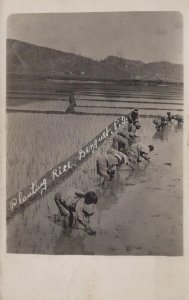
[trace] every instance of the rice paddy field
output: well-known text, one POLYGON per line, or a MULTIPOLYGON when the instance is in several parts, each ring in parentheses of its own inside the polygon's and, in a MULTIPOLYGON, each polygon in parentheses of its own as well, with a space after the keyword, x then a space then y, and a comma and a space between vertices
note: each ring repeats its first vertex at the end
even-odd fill
POLYGON ((95 114, 120 115, 124 114, 125 110, 139 107, 141 115, 156 115, 162 112, 169 110, 176 113, 183 111, 183 85, 180 83, 148 83, 118 82, 82 81, 58 79, 36 76, 14 76, 9 75, 7 79, 7 110, 20 110, 38 112, 60 112, 64 113, 68 103, 69 92, 74 91, 77 104, 76 112, 79 114, 95 114))
POLYGON ((182 94, 182 89, 181 85, 169 86, 126 86, 109 83, 79 82, 66 82, 59 80, 39 78, 30 79, 16 78, 8 81, 7 94, 7 198, 39 179, 48 171, 78 151, 110 123, 116 119, 118 115, 125 115, 135 106, 140 109, 142 127, 139 132, 140 140, 146 144, 154 144, 155 150, 151 156, 151 161, 149 165, 144 162, 138 164, 136 170, 132 171, 127 167, 122 167, 117 177, 107 184, 106 188, 99 187, 99 179, 96 173, 95 161, 99 152, 105 152, 111 146, 111 138, 107 139, 101 147, 68 178, 55 187, 54 190, 45 195, 25 209, 22 213, 17 215, 7 223, 7 251, 11 253, 56 254, 123 255, 160 255, 177 256, 183 254, 183 212, 182 189, 182 128, 175 123, 161 132, 156 132, 152 122, 154 115, 165 114, 167 110, 182 114, 183 105, 182 94), (82 228, 68 232, 61 225, 54 222, 54 214, 57 214, 57 208, 54 202, 54 196, 57 191, 63 193, 71 187, 83 190, 94 190, 98 195, 97 211, 92 222, 97 231, 96 236, 88 236, 82 228), (64 114, 68 104, 68 93, 74 88, 77 103, 76 114, 64 114))

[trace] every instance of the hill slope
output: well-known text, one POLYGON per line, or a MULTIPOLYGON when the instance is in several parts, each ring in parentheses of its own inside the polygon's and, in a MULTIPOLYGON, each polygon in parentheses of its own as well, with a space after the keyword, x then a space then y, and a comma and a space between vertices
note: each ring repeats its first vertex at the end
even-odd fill
POLYGON ((159 62, 145 63, 141 61, 130 60, 113 56, 108 56, 105 60, 97 61, 89 58, 74 54, 68 53, 45 47, 42 47, 16 40, 8 39, 7 42, 7 73, 33 74, 38 73, 47 74, 51 73, 63 76, 82 77, 86 77, 102 79, 130 79, 176 81, 183 81, 183 66, 178 64, 174 64, 166 62, 159 62))

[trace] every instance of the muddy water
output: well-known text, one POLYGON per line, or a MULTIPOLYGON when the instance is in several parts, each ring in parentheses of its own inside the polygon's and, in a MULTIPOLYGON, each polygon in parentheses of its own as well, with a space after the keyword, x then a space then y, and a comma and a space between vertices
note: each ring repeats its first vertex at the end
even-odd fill
MULTIPOLYGON (((170 128, 152 137, 143 135, 143 139, 147 143, 153 143, 155 146, 155 151, 152 156, 152 160, 149 165, 144 162, 138 164, 136 171, 133 172, 127 169, 121 169, 119 176, 104 189, 99 190, 99 198, 97 228, 97 235, 94 237, 84 235, 80 232, 73 232, 70 237, 68 243, 71 242, 73 253, 78 253, 110 255, 182 255, 182 133, 179 129, 170 128), (81 245, 81 240, 84 247, 78 249, 81 245)), ((60 238, 57 245, 59 249, 65 247, 65 242, 60 238)))
MULTIPOLYGON (((25 210, 22 215, 18 215, 8 226, 7 244, 9 252, 18 253, 63 254, 136 255, 182 255, 182 234, 183 230, 182 195, 182 129, 176 126, 172 126, 160 133, 155 133, 152 123, 145 124, 146 120, 143 120, 143 128, 140 132, 142 142, 148 144, 154 144, 156 150, 151 154, 151 163, 142 162, 138 164, 135 171, 131 171, 126 167, 122 167, 117 177, 107 184, 106 188, 99 188, 98 183, 98 178, 94 169, 95 156, 81 167, 72 177, 62 184, 57 187, 56 190, 41 199, 25 210), (82 189, 92 189, 97 192, 99 199, 97 207, 97 213, 91 222, 97 231, 96 236, 88 236, 81 227, 79 230, 68 231, 64 230, 60 223, 55 223, 53 217, 58 212, 54 203, 53 198, 56 191, 61 191, 67 186, 72 186, 82 189)), ((108 141, 101 150, 105 150, 108 145, 108 141)))

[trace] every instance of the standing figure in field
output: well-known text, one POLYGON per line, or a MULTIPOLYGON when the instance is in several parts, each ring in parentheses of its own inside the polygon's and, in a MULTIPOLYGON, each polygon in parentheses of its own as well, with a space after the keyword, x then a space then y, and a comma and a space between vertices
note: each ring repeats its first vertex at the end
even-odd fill
POLYGON ((134 158, 135 156, 137 160, 137 162, 142 162, 141 157, 145 160, 149 162, 150 158, 149 153, 150 155, 150 152, 154 150, 154 146, 153 145, 149 145, 147 146, 140 143, 135 143, 132 147, 132 152, 131 154, 134 158))
POLYGON ((116 168, 119 167, 123 164, 125 164, 134 169, 133 166, 128 159, 128 157, 124 154, 123 153, 111 148, 108 153, 106 153, 99 155, 96 161, 97 173, 100 177, 100 185, 105 185, 107 180, 110 180, 114 177, 116 172, 116 168))
POLYGON ((69 105, 67 109, 66 108, 66 113, 74 113, 75 112, 74 107, 76 106, 75 95, 74 97, 74 92, 72 91, 69 96, 69 105))
POLYGON ((63 224, 65 228, 71 227, 72 228, 77 228, 77 226, 78 222, 83 225, 88 234, 92 235, 96 233, 90 226, 90 218, 95 212, 95 207, 98 200, 96 193, 92 191, 88 191, 87 193, 83 193, 82 191, 74 189, 71 189, 68 193, 67 192, 62 200, 60 193, 56 193, 55 195, 55 199, 54 199, 57 206, 58 207, 60 216, 63 217, 63 224))
POLYGON ((173 114, 174 121, 175 119, 178 123, 178 125, 182 125, 183 123, 183 116, 182 116, 178 114, 174 115, 173 114))

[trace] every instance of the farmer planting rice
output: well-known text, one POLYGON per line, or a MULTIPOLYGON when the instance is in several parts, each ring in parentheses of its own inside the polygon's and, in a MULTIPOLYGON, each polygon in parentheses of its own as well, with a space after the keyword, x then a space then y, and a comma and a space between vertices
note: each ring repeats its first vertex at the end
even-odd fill
POLYGON ((175 115, 173 115, 173 119, 177 121, 178 122, 178 126, 179 125, 183 124, 183 117, 181 115, 177 114, 175 115))
POLYGON ((113 139, 112 148, 119 151, 126 153, 129 149, 130 146, 134 141, 136 137, 136 136, 133 132, 129 132, 125 130, 121 130, 116 134, 114 135, 113 139))
MULTIPOLYGON (((141 128, 141 125, 139 121, 137 120, 133 123, 126 122, 122 129, 118 130, 117 134, 114 135, 113 139, 112 148, 125 153, 126 154, 130 147, 136 140, 137 137, 140 137, 136 135, 136 131, 141 128)), ((128 120, 127 118, 126 120, 128 120)))
POLYGON ((139 121, 139 113, 137 108, 135 109, 129 113, 129 115, 127 117, 129 121, 129 123, 133 123, 133 124, 137 121, 139 121))
POLYGON ((100 185, 104 185, 105 184, 107 180, 111 180, 115 175, 116 171, 116 167, 118 167, 124 164, 125 164, 133 169, 134 169, 133 165, 130 162, 127 156, 124 154, 123 153, 111 148, 108 153, 99 155, 96 161, 97 173, 100 177, 100 185))
MULTIPOLYGON (((183 164, 186 160, 183 156, 183 122, 184 110, 183 43, 183 16, 176 11, 159 12, 141 11, 136 12, 111 12, 80 14, 46 14, 41 18, 41 14, 14 14, 6 21, 6 73, 7 85, 5 117, 6 125, 6 204, 2 212, 6 217, 6 252, 12 254, 87 255, 145 256, 183 256, 183 164), (157 118, 160 125, 156 130, 152 120, 157 118), (116 37, 116 52, 111 46, 116 37), (94 45, 100 45, 99 51, 94 51, 94 45), (69 27, 78 35, 70 35, 69 27), (152 47, 155 39, 159 47, 152 47), (103 187, 97 186, 100 182, 107 185, 103 187), (163 26, 164 34, 159 34, 163 26), (90 236, 96 232, 99 236, 90 236), (39 33, 35 28, 42 28, 39 33)), ((89 282, 94 276, 91 272, 85 275, 89 282)), ((172 299, 172 293, 165 292, 165 299, 172 299)), ((67 294, 72 298, 74 289, 69 289, 67 294)), ((81 275, 77 272, 76 281, 81 275)), ((75 299, 79 298, 75 291, 75 299)))
POLYGON ((137 120, 133 123, 128 123, 130 122, 126 123, 123 127, 123 130, 127 130, 129 132, 137 133, 135 132, 140 129, 141 129, 141 122, 140 124, 139 120, 137 120))
POLYGON ((153 145, 149 145, 147 146, 141 143, 135 143, 132 147, 131 146, 132 150, 129 154, 129 159, 131 155, 132 159, 136 158, 137 162, 141 162, 142 161, 141 158, 142 158, 147 161, 151 160, 150 159, 150 155, 149 157, 150 151, 151 153, 154 149, 154 146, 153 145))
POLYGON ((135 134, 136 130, 137 130, 141 128, 141 122, 140 124, 138 109, 135 109, 127 115, 125 119, 125 122, 126 120, 124 127, 123 125, 123 130, 126 130, 130 132, 134 132, 135 134))
POLYGON ((173 121, 174 117, 171 113, 172 112, 167 112, 167 115, 166 120, 168 124, 172 124, 172 119, 173 121))
POLYGON ((67 192, 62 200, 60 193, 56 193, 54 199, 57 206, 59 210, 59 214, 63 217, 63 224, 65 228, 77 228, 78 222, 83 225, 87 233, 91 235, 96 233, 96 231, 91 228, 90 225, 90 217, 95 214, 95 210, 96 204, 98 200, 96 193, 92 191, 87 191, 89 192, 83 193, 82 191, 74 189, 71 189, 68 193, 67 192))
POLYGON ((161 125, 161 121, 160 118, 157 118, 153 120, 153 122, 157 131, 161 130, 162 129, 161 125))
POLYGON ((153 122, 155 125, 156 130, 158 131, 164 129, 167 124, 167 117, 165 116, 160 116, 160 117, 153 120, 153 122))

